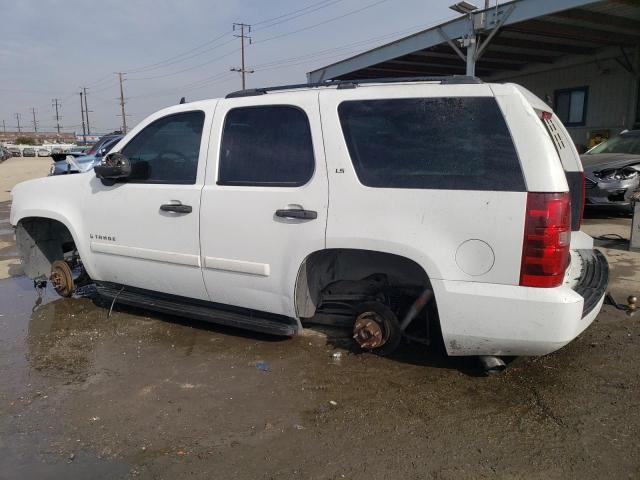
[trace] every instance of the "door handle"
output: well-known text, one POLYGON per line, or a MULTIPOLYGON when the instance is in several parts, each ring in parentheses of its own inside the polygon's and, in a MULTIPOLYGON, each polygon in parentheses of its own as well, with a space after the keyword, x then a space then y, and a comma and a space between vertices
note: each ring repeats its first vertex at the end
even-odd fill
POLYGON ((176 204, 164 204, 160 206, 160 210, 170 212, 187 214, 192 212, 192 207, 188 205, 176 204))
POLYGON ((309 220, 317 218, 317 213, 316 211, 300 209, 280 209, 276 210, 275 214, 277 217, 293 219, 300 219, 309 220))

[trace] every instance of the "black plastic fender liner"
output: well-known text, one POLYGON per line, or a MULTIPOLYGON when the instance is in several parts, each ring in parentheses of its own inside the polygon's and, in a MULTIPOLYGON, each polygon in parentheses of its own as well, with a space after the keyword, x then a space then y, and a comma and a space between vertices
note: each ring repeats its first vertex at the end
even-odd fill
POLYGON ((580 257, 583 263, 583 268, 578 282, 573 289, 584 298, 583 317, 589 314, 596 306, 605 293, 608 286, 609 276, 609 267, 605 256, 599 250, 593 249, 580 249, 576 251, 580 257))

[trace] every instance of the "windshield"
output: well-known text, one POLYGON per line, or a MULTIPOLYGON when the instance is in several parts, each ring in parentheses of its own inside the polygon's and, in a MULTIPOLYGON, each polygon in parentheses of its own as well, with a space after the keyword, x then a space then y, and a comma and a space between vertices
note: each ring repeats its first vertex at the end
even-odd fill
POLYGON ((640 132, 635 132, 631 133, 626 133, 603 142, 586 153, 591 154, 614 153, 622 153, 640 155, 640 132))
POLYGON ((105 136, 105 137, 100 138, 97 142, 92 145, 90 149, 85 152, 88 155, 94 155, 105 142, 109 141, 110 137, 105 136))

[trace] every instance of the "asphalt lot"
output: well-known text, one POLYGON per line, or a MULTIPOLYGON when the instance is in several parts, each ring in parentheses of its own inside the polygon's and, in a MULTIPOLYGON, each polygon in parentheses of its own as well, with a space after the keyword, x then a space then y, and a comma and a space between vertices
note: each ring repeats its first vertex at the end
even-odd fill
MULTIPOLYGON (((591 478, 640 478, 640 317, 629 318, 607 305, 591 327, 567 347, 547 357, 514 359, 503 376, 483 377, 474 359, 447 359, 440 349, 406 345, 393 358, 351 353, 346 340, 339 332, 308 332, 303 336, 285 340, 119 307, 111 315, 88 298, 59 299, 50 289, 38 293, 22 274, 8 221, 9 200, 0 201, 0 261, 9 264, 0 283, 0 479, 215 478, 234 479, 311 478, 316 479, 591 478), (255 367, 265 361, 266 370, 255 367)), ((611 291, 621 299, 640 291, 639 254, 627 252, 624 241, 598 241, 611 263, 611 291)), ((583 229, 592 235, 615 234, 628 238, 630 218, 591 211, 583 229)), ((12 167, 12 178, 45 174, 49 164, 43 159, 27 168, 16 158, 0 164, 0 194, 10 188, 6 167, 12 167)))

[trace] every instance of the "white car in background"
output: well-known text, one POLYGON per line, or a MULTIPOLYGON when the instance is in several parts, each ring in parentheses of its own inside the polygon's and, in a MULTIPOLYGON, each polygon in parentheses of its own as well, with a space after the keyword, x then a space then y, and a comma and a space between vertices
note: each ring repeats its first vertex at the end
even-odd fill
POLYGON ((581 228, 583 177, 580 159, 563 125, 544 102, 516 84, 486 84, 469 77, 450 77, 425 81, 401 82, 360 81, 244 91, 217 99, 172 106, 150 116, 118 142, 94 172, 33 180, 14 187, 11 216, 27 275, 36 280, 50 279, 60 294, 70 296, 79 283, 95 282, 101 294, 118 302, 277 335, 294 335, 313 322, 348 326, 361 349, 390 354, 404 338, 428 344, 439 330, 449 355, 544 355, 560 348, 585 330, 601 309, 608 280, 608 263, 581 228))

